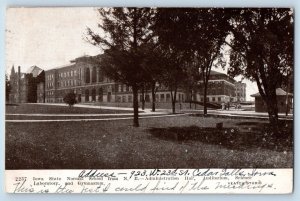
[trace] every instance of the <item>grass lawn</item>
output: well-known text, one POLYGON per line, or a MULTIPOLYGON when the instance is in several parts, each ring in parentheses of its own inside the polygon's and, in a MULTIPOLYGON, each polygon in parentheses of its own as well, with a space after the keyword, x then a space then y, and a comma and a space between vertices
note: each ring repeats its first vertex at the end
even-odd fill
POLYGON ((117 114, 113 116, 29 116, 31 117, 19 115, 17 116, 10 115, 6 117, 6 120, 57 120, 74 119, 99 119, 116 118, 120 118, 133 117, 133 114, 125 115, 119 115, 117 114))
POLYGON ((7 105, 6 108, 6 114, 26 114, 30 113, 37 114, 80 114, 84 113, 85 114, 95 114, 114 113, 132 113, 132 111, 130 110, 114 110, 102 109, 90 108, 86 108, 74 107, 70 108, 67 106, 46 105, 39 104, 21 104, 17 105, 7 105))
POLYGON ((87 122, 58 122, 36 123, 6 123, 6 169, 83 169, 88 168, 111 169, 134 168, 252 168, 282 168, 293 167, 293 150, 292 123, 282 122, 282 134, 278 136, 272 135, 268 129, 267 122, 248 119, 230 119, 209 117, 179 116, 177 117, 169 117, 145 119, 141 119, 139 128, 132 127, 132 120, 103 121, 87 122), (223 122, 225 128, 216 130, 214 125, 219 122, 223 122))

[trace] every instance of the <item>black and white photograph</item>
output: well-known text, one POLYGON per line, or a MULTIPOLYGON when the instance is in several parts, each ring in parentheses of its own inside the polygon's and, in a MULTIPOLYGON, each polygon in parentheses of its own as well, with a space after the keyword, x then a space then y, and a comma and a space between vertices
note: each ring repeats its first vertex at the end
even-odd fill
POLYGON ((187 8, 163 7, 34 7, 20 8, 7 8, 6 19, 5 128, 5 170, 91 170, 162 169, 207 169, 235 169, 239 171, 243 169, 294 169, 294 147, 294 12, 293 8, 253 8, 191 7, 187 8))

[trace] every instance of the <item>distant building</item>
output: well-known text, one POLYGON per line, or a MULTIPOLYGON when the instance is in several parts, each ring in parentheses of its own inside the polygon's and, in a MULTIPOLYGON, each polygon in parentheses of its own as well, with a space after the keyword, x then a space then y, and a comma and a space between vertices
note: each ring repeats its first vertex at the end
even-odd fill
MULTIPOLYGON (((228 76, 226 74, 211 70, 210 77, 208 82, 207 95, 207 102, 223 103, 224 102, 235 102, 236 100, 236 87, 235 85, 236 81, 228 76)), ((199 81, 199 91, 197 91, 197 101, 203 102, 204 100, 204 90, 203 81, 199 81)))
MULTIPOLYGON (((276 89, 277 100, 278 112, 281 113, 285 113, 288 106, 288 112, 291 112, 293 101, 293 94, 285 92, 283 89, 279 88, 276 89)), ((267 106, 263 100, 259 92, 255 94, 253 94, 250 96, 255 98, 255 112, 267 112, 267 106)))
POLYGON ((239 82, 235 82, 235 93, 236 101, 238 102, 242 102, 246 101, 246 83, 242 83, 240 80, 239 82))
MULTIPOLYGON (((133 103, 132 88, 121 83, 118 83, 106 77, 102 71, 100 66, 97 66, 91 62, 91 56, 84 56, 72 60, 70 64, 45 71, 45 102, 49 103, 62 102, 65 95, 69 92, 74 92, 76 95, 77 102, 114 102, 133 103)), ((171 102, 171 93, 161 87, 159 91, 156 94, 156 98, 157 102, 171 102)), ((179 101, 185 101, 185 95, 182 90, 178 90, 177 99, 179 101)), ((151 95, 148 89, 148 93, 145 93, 145 102, 151 102, 151 95)), ((139 95, 138 100, 141 101, 142 97, 140 93, 139 95)))
POLYGON ((33 103, 37 102, 37 85, 44 82, 44 71, 40 68, 36 66, 34 66, 30 67, 26 73, 22 73, 21 71, 21 67, 19 65, 17 73, 16 73, 13 65, 11 72, 10 79, 11 90, 9 96, 9 102, 12 103, 33 103))
MULTIPOLYGON (((70 64, 45 71, 45 102, 48 103, 62 102, 65 95, 70 92, 74 92, 76 95, 77 102, 99 102, 110 103, 108 102, 117 103, 132 103, 133 98, 132 93, 132 89, 124 84, 115 82, 105 76, 100 66, 93 63, 91 56, 82 56, 71 61, 70 64)), ((229 77, 228 75, 214 71, 212 71, 208 85, 208 101, 219 103, 223 102, 236 101, 236 95, 235 80, 229 77)), ((159 85, 156 95, 156 103, 167 103, 171 102, 171 93, 166 87, 159 85)), ((176 98, 177 102, 186 102, 190 97, 186 89, 179 88, 177 92, 177 96, 176 98)), ((200 81, 199 86, 200 87, 194 95, 194 100, 199 101, 203 101, 203 86, 200 81)), ((151 102, 152 98, 150 90, 146 90, 145 95, 145 102, 151 102)), ((142 98, 143 98, 141 93, 139 93, 138 99, 141 103, 142 98)))

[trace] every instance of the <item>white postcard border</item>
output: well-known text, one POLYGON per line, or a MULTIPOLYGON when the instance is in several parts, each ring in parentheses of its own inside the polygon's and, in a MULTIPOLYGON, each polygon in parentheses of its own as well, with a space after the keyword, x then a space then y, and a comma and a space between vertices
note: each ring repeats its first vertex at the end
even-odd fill
POLYGON ((286 169, 141 169, 107 170, 88 169, 86 170, 5 170, 6 182, 6 192, 11 193, 77 193, 116 194, 207 194, 285 194, 292 193, 293 189, 293 169, 288 168, 286 169))

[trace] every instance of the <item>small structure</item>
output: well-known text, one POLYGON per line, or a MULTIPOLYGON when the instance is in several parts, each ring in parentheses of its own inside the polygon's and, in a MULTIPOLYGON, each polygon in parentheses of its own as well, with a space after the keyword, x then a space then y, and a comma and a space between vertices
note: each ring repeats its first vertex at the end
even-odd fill
POLYGON ((246 83, 242 83, 242 81, 237 81, 239 82, 235 82, 235 94, 236 100, 238 103, 246 101, 246 83))
MULTIPOLYGON (((293 100, 293 95, 294 94, 285 92, 282 88, 277 88, 276 90, 277 100, 278 112, 281 113, 285 113, 288 108, 288 113, 290 113, 292 108, 293 100)), ((253 94, 250 96, 255 98, 255 112, 267 112, 267 106, 265 102, 263 100, 259 92, 255 94, 253 94)))
POLYGON ((40 98, 40 96, 44 96, 44 92, 43 91, 39 91, 38 95, 37 92, 37 85, 40 85, 40 83, 44 83, 45 81, 44 71, 40 68, 36 66, 33 66, 28 69, 26 73, 22 73, 20 68, 22 67, 18 66, 18 70, 19 71, 15 72, 14 65, 11 70, 10 79, 11 90, 9 96, 9 102, 12 103, 29 103, 42 102, 42 98, 40 98))

